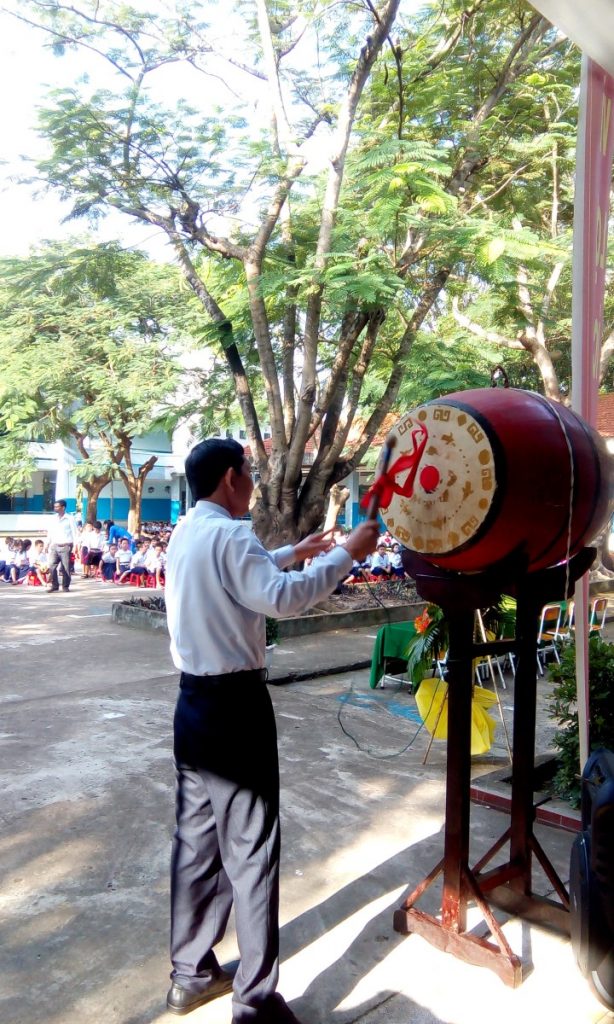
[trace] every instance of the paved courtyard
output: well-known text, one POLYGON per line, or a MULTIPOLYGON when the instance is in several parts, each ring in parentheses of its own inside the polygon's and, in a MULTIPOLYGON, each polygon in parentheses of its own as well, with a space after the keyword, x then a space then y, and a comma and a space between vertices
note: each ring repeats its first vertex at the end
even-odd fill
MULTIPOLYGON (((167 947, 168 861, 173 822, 173 775, 169 749, 176 680, 165 635, 138 632, 112 623, 109 612, 118 588, 78 580, 69 594, 49 594, 37 588, 1 587, 0 778, 1 785, 0 1020, 4 1024, 171 1024, 164 1005, 169 968, 167 947)), ((422 764, 428 740, 406 691, 369 691, 367 669, 270 687, 278 719, 282 776, 282 959, 280 988, 304 1024, 514 1024, 548 1019, 561 1024, 594 1024, 610 1018, 577 970, 568 940, 514 919, 504 925, 508 940, 525 965, 526 979, 516 991, 506 987, 489 971, 465 964, 415 936, 401 937, 392 930, 392 910, 438 860, 442 851, 445 745, 435 743, 426 765, 422 764)), ((376 628, 282 642, 277 665, 309 665, 344 646, 368 658, 376 628)), ((477 858, 506 827, 506 815, 481 807, 472 808, 472 857, 477 858)), ((538 826, 538 836, 563 878, 567 878, 571 834, 538 826)), ((190 1024, 231 1024, 229 996, 186 1017, 190 1024)), ((492 753, 474 764, 474 775, 503 766, 505 753, 500 725, 492 753)), ((542 724, 537 742, 546 748, 550 738, 543 718, 547 683, 539 683, 542 724)), ((237 953, 232 928, 223 943, 222 959, 233 959, 237 953)), ((549 884, 536 872, 536 889, 547 892, 549 884)), ((509 720, 509 701, 504 690, 501 699, 509 720)), ((433 896, 421 905, 434 910, 433 896)))

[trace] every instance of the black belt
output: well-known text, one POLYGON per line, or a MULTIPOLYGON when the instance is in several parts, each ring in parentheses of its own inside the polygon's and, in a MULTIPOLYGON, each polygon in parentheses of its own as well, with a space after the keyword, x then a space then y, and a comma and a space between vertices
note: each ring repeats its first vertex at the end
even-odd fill
POLYGON ((180 683, 180 689, 188 692, 193 691, 202 692, 203 688, 232 685, 251 685, 266 681, 268 677, 268 672, 266 668, 251 670, 247 670, 215 675, 193 675, 185 672, 181 672, 180 683))

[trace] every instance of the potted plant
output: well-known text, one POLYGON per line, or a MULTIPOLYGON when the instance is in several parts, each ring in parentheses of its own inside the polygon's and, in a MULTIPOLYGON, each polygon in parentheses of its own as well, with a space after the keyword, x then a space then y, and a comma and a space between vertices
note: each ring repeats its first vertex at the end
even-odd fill
MULTIPOLYGON (((575 661, 575 644, 567 645, 561 657, 561 664, 550 666, 550 676, 556 683, 549 708, 560 727, 554 737, 554 744, 558 752, 558 769, 553 780, 554 792, 577 808, 580 804, 581 786, 579 755, 579 733, 575 661)), ((589 640, 589 722, 591 751, 603 747, 614 751, 614 646, 597 637, 589 640)))
POLYGON ((428 604, 421 614, 414 619, 415 635, 410 639, 407 650, 407 671, 414 687, 418 686, 424 677, 431 673, 433 664, 444 657, 448 646, 448 625, 442 610, 438 605, 428 604))
MULTIPOLYGON (((406 652, 408 660, 407 668, 414 687, 418 686, 423 678, 429 674, 437 663, 444 661, 449 645, 449 628, 443 610, 435 604, 428 604, 420 615, 414 619, 415 634, 410 640, 406 652)), ((513 629, 515 621, 515 603, 511 598, 503 597, 498 604, 482 610, 482 619, 487 635, 493 638, 513 629)))

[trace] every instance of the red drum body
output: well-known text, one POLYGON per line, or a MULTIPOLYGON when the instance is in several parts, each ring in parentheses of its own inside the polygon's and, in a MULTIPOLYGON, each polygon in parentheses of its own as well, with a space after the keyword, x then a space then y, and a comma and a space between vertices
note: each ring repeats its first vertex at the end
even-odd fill
POLYGON ((380 513, 388 529, 402 544, 443 568, 463 572, 483 571, 516 552, 526 562, 529 573, 558 564, 588 545, 604 526, 612 512, 614 462, 601 437, 571 410, 538 394, 516 389, 492 388, 453 393, 426 404, 403 416, 390 433, 396 440, 394 458, 416 454, 415 470, 397 475, 391 503, 380 513))

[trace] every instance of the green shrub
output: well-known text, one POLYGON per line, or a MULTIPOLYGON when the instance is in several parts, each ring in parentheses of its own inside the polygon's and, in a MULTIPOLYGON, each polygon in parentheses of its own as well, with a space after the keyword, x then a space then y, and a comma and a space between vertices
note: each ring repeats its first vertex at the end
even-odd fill
POLYGON ((278 620, 267 616, 265 621, 266 627, 266 638, 265 642, 267 646, 272 645, 277 643, 279 638, 279 625, 278 620))
MULTIPOLYGON (((554 742, 559 754, 559 767, 553 781, 554 791, 577 808, 580 803, 579 746, 579 731, 576 695, 575 645, 570 645, 563 652, 560 665, 551 666, 550 676, 556 683, 549 709, 561 728, 554 736, 554 742)), ((614 749, 614 647, 599 638, 589 640, 589 737, 591 750, 603 747, 614 749)))

